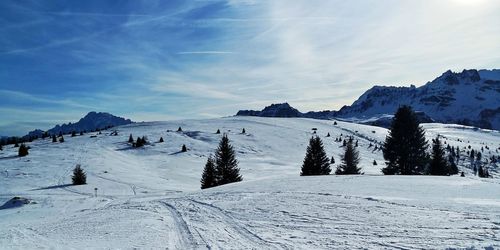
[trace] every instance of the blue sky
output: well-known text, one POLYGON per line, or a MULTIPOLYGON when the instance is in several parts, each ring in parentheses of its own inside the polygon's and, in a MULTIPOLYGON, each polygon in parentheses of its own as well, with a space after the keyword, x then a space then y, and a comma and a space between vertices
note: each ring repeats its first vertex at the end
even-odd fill
POLYGON ((466 68, 500 68, 500 2, 493 0, 412 0, 304 1, 254 0, 142 1, 45 1, 1 0, 0 6, 0 135, 20 135, 36 128, 48 129, 58 123, 77 120, 90 111, 105 111, 137 121, 216 117, 232 115, 239 109, 259 109, 268 104, 287 101, 301 111, 335 109, 352 102, 367 89, 374 85, 421 85, 449 69, 457 71, 466 68))

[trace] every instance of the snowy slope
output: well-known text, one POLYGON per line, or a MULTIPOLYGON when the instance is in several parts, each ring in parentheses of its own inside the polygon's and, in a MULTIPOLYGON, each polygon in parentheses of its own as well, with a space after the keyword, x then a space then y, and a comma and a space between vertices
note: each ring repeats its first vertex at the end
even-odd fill
MULTIPOLYGON (((16 196, 30 199, 31 203, 8 209, 0 209, 0 245, 9 248, 66 248, 166 248, 172 249, 229 248, 272 249, 384 248, 500 247, 500 181, 496 179, 479 179, 471 175, 470 164, 466 157, 459 164, 468 177, 380 176, 380 169, 383 165, 382 153, 368 144, 377 145, 385 139, 387 129, 339 121, 335 127, 333 121, 293 118, 233 117, 220 119, 138 123, 117 127, 118 136, 111 136, 108 131, 93 138, 88 135, 67 138, 64 144, 38 140, 31 143, 30 155, 24 158, 15 158, 16 150, 10 146, 0 153, 0 206, 16 196), (364 176, 345 176, 299 177, 300 168, 313 127, 325 144, 326 152, 340 162, 341 144, 333 141, 338 136, 353 135, 358 140, 364 176), (199 180, 207 156, 214 151, 221 136, 214 133, 218 129, 227 133, 236 150, 244 181, 207 190, 199 191, 199 180), (88 186, 69 186, 71 171, 75 164, 81 164, 88 174, 88 186), (135 150, 125 143, 129 135, 148 137, 152 144, 135 150), (187 144, 188 152, 180 153, 182 144, 187 144), (165 143, 155 143, 162 136, 165 143), (98 196, 94 197, 94 188, 98 188, 98 196), (184 132, 173 132, 180 126, 184 132), (375 159, 379 166, 371 165, 375 159), (247 134, 240 134, 243 127, 247 134)), ((448 144, 460 147, 465 155, 468 144, 476 150, 489 146, 483 152, 483 158, 499 154, 500 135, 498 131, 480 130, 458 125, 424 124, 429 139, 439 133, 445 137, 448 144)), ((498 171, 492 173, 498 178, 498 171)))

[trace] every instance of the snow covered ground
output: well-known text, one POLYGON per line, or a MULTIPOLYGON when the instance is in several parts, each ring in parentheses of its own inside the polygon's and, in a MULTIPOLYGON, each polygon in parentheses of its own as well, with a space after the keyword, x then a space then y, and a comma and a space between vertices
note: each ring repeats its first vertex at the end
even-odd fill
POLYGON ((499 155, 500 135, 498 131, 480 130, 456 125, 424 124, 429 139, 440 133, 447 143, 464 151, 459 167, 466 173, 466 177, 382 176, 379 169, 384 166, 382 152, 374 149, 385 139, 387 129, 344 122, 333 125, 333 121, 291 118, 231 117, 218 119, 139 123, 117 127, 118 136, 111 136, 109 131, 91 138, 95 133, 75 137, 65 136, 65 143, 52 143, 50 139, 32 142, 29 156, 17 159, 15 147, 6 146, 0 155, 0 248, 17 249, 52 248, 127 248, 212 249, 283 249, 382 248, 411 249, 485 247, 500 248, 500 176, 496 170, 491 171, 496 178, 480 179, 472 175, 470 161, 465 155, 469 145, 476 150, 483 148, 483 158, 499 155), (335 176, 299 177, 300 169, 312 128, 317 128, 317 135, 322 137, 327 153, 340 163, 341 144, 334 141, 339 136, 353 135, 358 141, 364 176, 335 176), (236 150, 244 181, 201 191, 199 181, 207 156, 215 150, 221 135, 214 132, 218 129, 228 135, 236 150), (71 172, 76 164, 81 164, 87 173, 87 185, 71 187, 71 172), (139 149, 131 148, 126 142, 130 134, 148 137, 151 144, 139 149), (30 204, 11 201, 15 196, 30 199, 30 204), (183 143, 189 148, 188 152, 179 152, 183 143), (180 125, 184 132, 175 132, 180 125), (162 136, 165 143, 156 143, 162 136), (241 134, 243 127, 247 133, 241 134))

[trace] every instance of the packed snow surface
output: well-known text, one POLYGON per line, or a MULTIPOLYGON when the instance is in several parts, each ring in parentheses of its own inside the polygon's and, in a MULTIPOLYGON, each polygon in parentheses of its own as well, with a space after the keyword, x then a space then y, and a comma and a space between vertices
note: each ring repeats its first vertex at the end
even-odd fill
POLYGON ((429 139, 441 134, 447 144, 460 147, 463 155, 459 167, 467 177, 397 176, 382 176, 380 170, 384 165, 380 145, 387 134, 387 129, 338 121, 334 126, 333 121, 289 118, 231 117, 218 119, 139 123, 114 128, 99 135, 94 133, 73 137, 65 136, 65 143, 52 143, 50 139, 31 142, 29 157, 16 158, 17 149, 9 145, 0 154, 0 248, 19 249, 50 248, 66 249, 99 248, 236 249, 287 249, 378 248, 389 249, 500 248, 500 183, 496 164, 489 166, 495 178, 481 179, 473 176, 469 160, 465 155, 469 145, 476 150, 482 149, 483 158, 499 155, 500 133, 496 131, 475 129, 458 125, 424 124, 429 139), (364 175, 299 177, 300 169, 309 138, 313 135, 314 127, 323 141, 327 154, 335 158, 334 168, 340 161, 342 143, 335 142, 335 138, 353 136, 358 142, 364 175), (222 135, 214 133, 218 129, 228 134, 237 154, 244 181, 200 191, 200 178, 206 159, 215 149, 222 135), (87 185, 70 186, 72 169, 79 163, 87 173, 87 185), (150 144, 136 150, 126 143, 130 134, 148 137, 150 144), (179 152, 184 143, 189 152, 179 152), (23 203, 11 204, 14 197, 23 203), (175 132, 180 125, 184 132, 175 132), (116 129, 118 136, 109 135, 116 129), (161 136, 165 143, 157 143, 161 136))

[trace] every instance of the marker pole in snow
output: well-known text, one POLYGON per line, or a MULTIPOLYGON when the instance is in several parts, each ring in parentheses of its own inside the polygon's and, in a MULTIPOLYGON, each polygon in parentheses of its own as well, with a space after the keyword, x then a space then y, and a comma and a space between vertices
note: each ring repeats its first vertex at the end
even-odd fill
POLYGON ((98 188, 94 188, 95 193, 95 197, 97 197, 97 192, 98 188))

